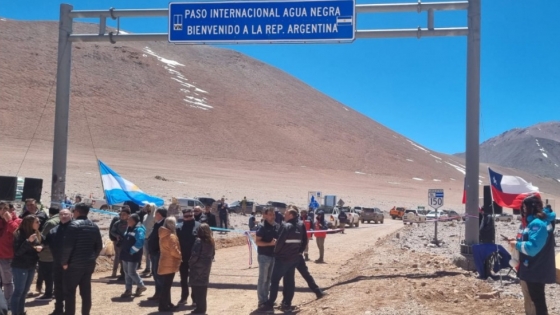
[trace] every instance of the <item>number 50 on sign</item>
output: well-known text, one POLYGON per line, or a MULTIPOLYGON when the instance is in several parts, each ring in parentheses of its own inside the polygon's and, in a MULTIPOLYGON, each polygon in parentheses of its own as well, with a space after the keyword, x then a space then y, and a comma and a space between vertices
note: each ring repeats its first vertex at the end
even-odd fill
POLYGON ((437 209, 443 206, 444 202, 444 193, 443 189, 429 189, 428 194, 428 202, 429 206, 435 209, 437 209))

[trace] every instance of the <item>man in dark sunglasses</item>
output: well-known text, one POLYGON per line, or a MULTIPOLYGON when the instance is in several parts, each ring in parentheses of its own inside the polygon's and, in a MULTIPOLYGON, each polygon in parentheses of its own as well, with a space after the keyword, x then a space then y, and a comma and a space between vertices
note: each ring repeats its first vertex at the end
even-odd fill
MULTIPOLYGON (((191 255, 192 248, 196 239, 200 225, 200 223, 195 221, 195 213, 189 209, 183 211, 183 222, 177 226, 177 235, 181 247, 182 261, 180 268, 181 286, 181 298, 178 304, 186 304, 189 293, 188 280, 190 267, 188 263, 191 255)), ((198 210, 201 214, 201 210, 199 207, 198 210)))

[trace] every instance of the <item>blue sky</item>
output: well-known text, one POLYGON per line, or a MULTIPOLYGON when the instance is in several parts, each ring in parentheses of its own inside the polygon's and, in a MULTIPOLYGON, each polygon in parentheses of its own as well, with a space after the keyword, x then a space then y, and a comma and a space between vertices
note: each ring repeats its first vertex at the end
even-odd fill
MULTIPOLYGON (((349 44, 261 45, 235 45, 227 46, 282 69, 337 100, 428 148, 445 153, 463 152, 465 145, 466 37, 441 37, 443 38, 361 39, 349 44)), ((509 0, 482 0, 481 107, 481 142, 512 128, 529 126, 536 123, 560 119, 560 18, 560 0, 513 1, 509 0)), ((47 0, 19 1, 1 0, 0 16, 20 20, 58 20, 60 2, 47 0)), ((426 27, 426 13, 359 14, 358 29, 426 27)), ((76 10, 90 9, 161 8, 167 7, 169 1, 81 0, 68 0, 76 10)), ((122 18, 121 29, 133 32, 167 32, 167 19, 122 18)), ((435 27, 467 26, 466 12, 435 12, 435 27)), ((359 0, 359 3, 417 2, 409 0, 359 0)), ((112 20, 108 25, 117 26, 112 20)))

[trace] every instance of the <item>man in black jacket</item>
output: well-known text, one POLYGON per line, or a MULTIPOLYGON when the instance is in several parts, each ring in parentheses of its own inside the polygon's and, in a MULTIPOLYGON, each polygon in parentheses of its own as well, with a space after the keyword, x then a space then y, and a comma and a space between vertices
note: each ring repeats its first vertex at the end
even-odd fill
POLYGON ((164 221, 167 216, 167 209, 161 207, 156 210, 154 217, 155 222, 154 225, 153 230, 148 239, 148 247, 150 255, 150 259, 152 264, 152 274, 154 279, 155 285, 155 292, 154 296, 148 298, 148 300, 159 300, 163 284, 162 280, 158 274, 158 268, 160 255, 159 238, 159 228, 163 226, 164 221))
POLYGON ((65 307, 65 315, 75 315, 76 290, 79 285, 82 300, 82 315, 89 315, 92 303, 91 298, 91 277, 94 271, 96 264, 96 260, 100 253, 103 247, 101 234, 99 228, 91 221, 87 217, 90 207, 84 203, 80 203, 75 206, 74 214, 75 220, 70 223, 67 229, 62 245, 61 262, 63 270, 64 284, 63 284, 65 307))
POLYGON ((178 304, 186 304, 189 293, 189 286, 188 282, 189 272, 189 260, 191 256, 192 248, 196 239, 200 225, 200 223, 194 220, 194 215, 192 210, 185 210, 183 213, 183 222, 177 226, 177 234, 181 248, 182 258, 182 262, 180 267, 181 287, 181 298, 178 304))
POLYGON ((269 311, 273 310, 273 306, 277 298, 280 280, 284 277, 284 294, 282 306, 282 310, 290 310, 293 297, 295 290, 295 271, 302 253, 307 245, 307 240, 305 228, 298 220, 298 211, 296 207, 291 207, 285 211, 285 221, 280 228, 278 238, 274 250, 275 260, 271 280, 269 300, 259 310, 269 311))
POLYGON ((211 207, 209 206, 205 206, 205 210, 204 214, 206 215, 207 221, 206 223, 211 227, 217 227, 216 215, 215 217, 215 215, 211 213, 211 207))
POLYGON ((67 229, 72 219, 72 212, 68 209, 63 209, 59 211, 60 223, 49 231, 49 232, 45 237, 45 245, 50 248, 53 258, 53 280, 54 286, 55 308, 53 312, 48 315, 63 315, 64 313, 63 270, 61 261, 62 255, 62 246, 67 229))

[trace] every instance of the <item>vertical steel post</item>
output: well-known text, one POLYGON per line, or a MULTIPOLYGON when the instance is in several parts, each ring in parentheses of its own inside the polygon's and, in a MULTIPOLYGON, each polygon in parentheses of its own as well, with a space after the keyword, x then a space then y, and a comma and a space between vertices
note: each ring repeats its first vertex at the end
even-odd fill
POLYGON ((73 20, 70 16, 73 6, 66 4, 60 4, 60 10, 59 33, 57 68, 55 123, 54 131, 53 154, 52 182, 51 187, 51 204, 59 207, 65 196, 65 190, 67 159, 70 94, 71 64, 71 55, 72 45, 68 38, 72 32, 72 26, 73 20))
POLYGON ((481 27, 481 0, 469 0, 468 17, 467 60, 466 127, 466 212, 468 216, 466 221, 465 242, 466 245, 478 244, 479 240, 478 213, 479 199, 479 124, 480 102, 480 49, 481 27))

